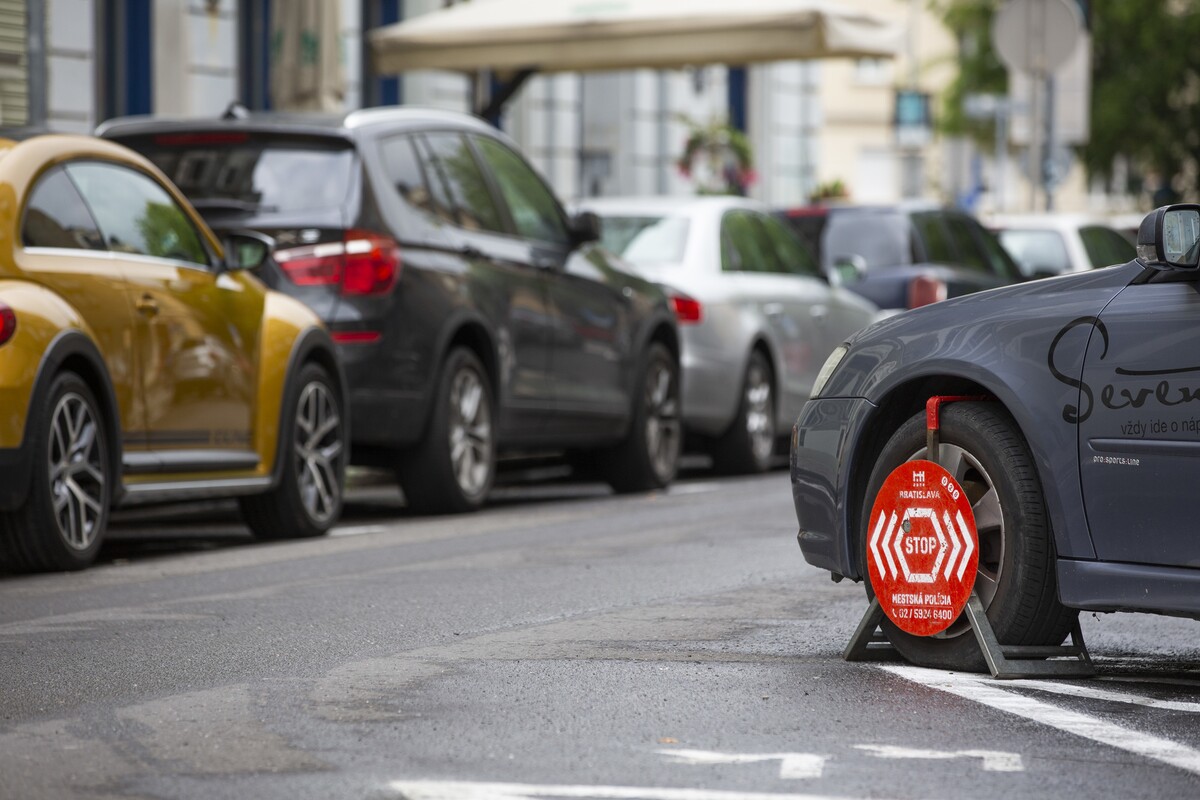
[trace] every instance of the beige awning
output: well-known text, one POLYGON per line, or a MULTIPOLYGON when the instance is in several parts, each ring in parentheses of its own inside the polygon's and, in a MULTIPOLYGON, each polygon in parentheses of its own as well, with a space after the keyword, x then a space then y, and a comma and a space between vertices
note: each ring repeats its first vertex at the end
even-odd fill
POLYGON ((901 47, 901 27, 872 15, 813 0, 473 0, 372 31, 369 36, 376 71, 385 74, 428 68, 467 71, 491 69, 501 73, 531 70, 542 72, 684 67, 716 63, 737 65, 770 61, 835 57, 893 56, 901 47))

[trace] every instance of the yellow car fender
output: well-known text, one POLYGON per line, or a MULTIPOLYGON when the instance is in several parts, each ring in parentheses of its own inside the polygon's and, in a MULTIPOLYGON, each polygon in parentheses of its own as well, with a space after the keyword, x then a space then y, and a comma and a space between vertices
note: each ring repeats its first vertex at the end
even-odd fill
MULTIPOLYGON (((12 338, 0 348, 0 448, 16 448, 22 444, 35 386, 47 355, 55 341, 68 332, 75 331, 95 343, 93 332, 76 311, 59 296, 48 290, 28 282, 0 280, 0 299, 16 313, 17 325, 12 338)), ((94 387, 101 402, 108 393, 103 387, 94 387)))
POLYGON ((346 419, 348 404, 344 378, 334 344, 320 319, 304 304, 284 294, 269 291, 264 307, 255 431, 255 447, 260 455, 260 469, 265 474, 278 475, 279 456, 284 452, 279 436, 282 416, 294 399, 289 391, 298 392, 300 387, 291 385, 291 379, 307 361, 316 361, 327 370, 341 401, 345 442, 349 442, 349 427, 346 419))

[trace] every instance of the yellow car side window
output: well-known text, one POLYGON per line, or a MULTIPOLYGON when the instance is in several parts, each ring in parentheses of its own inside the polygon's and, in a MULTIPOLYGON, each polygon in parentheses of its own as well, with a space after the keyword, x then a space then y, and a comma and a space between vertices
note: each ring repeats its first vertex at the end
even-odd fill
POLYGON ((157 257, 209 266, 210 261, 198 232, 184 211, 162 187, 149 177, 121 166, 97 162, 75 162, 65 168, 91 208, 109 250, 157 257))
POLYGON ((89 210, 65 173, 60 169, 54 169, 42 177, 33 191, 27 204, 22 225, 22 246, 29 248, 47 248, 101 250, 105 249, 104 241, 89 210))

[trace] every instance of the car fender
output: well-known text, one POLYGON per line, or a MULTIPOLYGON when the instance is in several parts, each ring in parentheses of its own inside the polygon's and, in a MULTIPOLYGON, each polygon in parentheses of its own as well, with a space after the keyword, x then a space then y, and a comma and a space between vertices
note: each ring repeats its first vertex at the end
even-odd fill
POLYGON ((343 442, 349 443, 349 400, 345 376, 332 339, 315 314, 300 302, 280 293, 269 292, 265 301, 260 351, 255 434, 255 448, 260 458, 259 474, 271 476, 274 486, 282 474, 287 439, 279 436, 284 409, 291 406, 299 389, 293 378, 306 361, 316 360, 330 372, 343 409, 343 442))
MULTIPOLYGON (((1054 279, 948 301, 885 320, 856 337, 851 350, 822 397, 864 397, 876 408, 860 427, 853 451, 857 462, 861 442, 874 421, 887 414, 892 399, 910 394, 913 387, 958 386, 968 383, 1003 404, 1019 426, 1034 456, 1060 557, 1094 558, 1094 551, 1083 510, 1077 432, 1072 413, 1081 402, 1078 380, 1094 318, 1141 269, 1131 264, 1117 277, 1083 275, 1056 288, 1054 279)), ((871 464, 844 466, 847 476, 869 474, 871 464)))
MULTIPOLYGON (((37 414, 46 404, 52 382, 67 361, 87 364, 82 376, 92 388, 108 430, 110 475, 119 476, 122 456, 121 432, 115 394, 101 354, 91 338, 79 328, 55 329, 53 322, 27 314, 19 316, 18 334, 0 350, 0 407, 7 412, 0 416, 0 429, 5 437, 0 447, 0 509, 13 510, 21 505, 28 493, 32 469, 33 447, 31 428, 37 414), (48 333, 53 334, 47 343, 41 342, 48 333), (24 342, 17 343, 24 328, 24 342)), ((122 491, 118 480, 114 489, 113 502, 119 502, 122 491)), ((4 293, 6 303, 12 296, 4 293)))

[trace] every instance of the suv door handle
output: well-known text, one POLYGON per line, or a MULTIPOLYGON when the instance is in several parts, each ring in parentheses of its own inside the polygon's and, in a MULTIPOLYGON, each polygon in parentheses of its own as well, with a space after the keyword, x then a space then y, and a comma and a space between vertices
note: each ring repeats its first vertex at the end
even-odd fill
POLYGON ((137 311, 147 316, 153 316, 157 314, 159 310, 159 305, 150 294, 144 294, 135 302, 135 307, 137 311))
POLYGON ((783 303, 773 302, 769 302, 763 306, 763 311, 766 315, 771 317, 783 315, 785 310, 783 303))
POLYGON ((813 319, 818 322, 822 322, 828 315, 828 306, 821 304, 817 304, 810 307, 810 313, 813 319))
POLYGON ((540 270, 550 270, 558 268, 560 262, 555 258, 548 256, 535 256, 532 259, 532 263, 534 267, 540 270))

